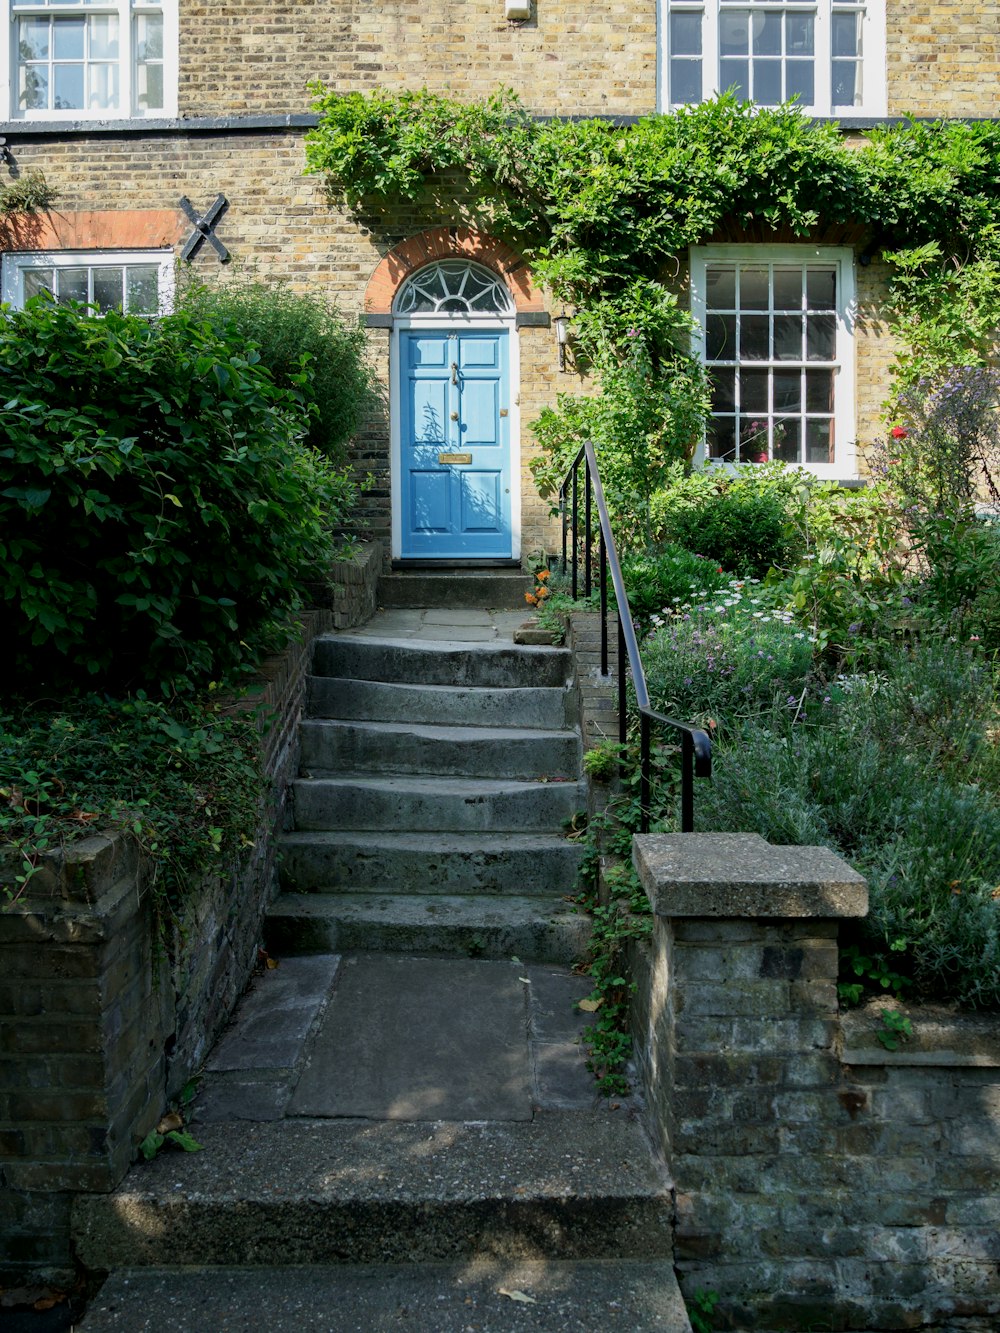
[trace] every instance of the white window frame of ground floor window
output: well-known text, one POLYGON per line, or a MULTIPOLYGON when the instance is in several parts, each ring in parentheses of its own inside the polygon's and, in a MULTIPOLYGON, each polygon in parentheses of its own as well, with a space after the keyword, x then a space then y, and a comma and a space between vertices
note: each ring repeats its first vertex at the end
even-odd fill
POLYGON ((3 109, 2 119, 25 121, 121 120, 174 117, 177 113, 178 66, 178 0, 93 0, 83 5, 74 0, 62 5, 58 0, 0 0, 2 6, 0 28, 0 105, 3 109), (118 79, 118 106, 98 107, 24 109, 18 104, 19 66, 15 37, 18 19, 53 17, 77 19, 105 15, 119 18, 118 56, 92 63, 114 65, 118 79), (162 66, 163 106, 146 109, 138 104, 138 49, 137 24, 142 17, 162 15, 163 54, 149 63, 162 66))
MULTIPOLYGON (((727 9, 743 9, 755 13, 806 13, 814 16, 814 98, 810 104, 800 103, 801 109, 812 115, 838 117, 887 115, 886 25, 886 0, 778 0, 770 4, 765 0, 732 0, 727 9), (852 13, 860 15, 860 66, 861 98, 855 105, 832 105, 833 56, 833 13, 844 15, 852 13)), ((685 13, 700 17, 701 101, 706 101, 727 90, 720 85, 720 0, 658 0, 657 27, 657 106, 664 112, 685 104, 671 97, 670 81, 671 37, 670 14, 685 13)))
MULTIPOLYGON (((857 459, 855 401, 855 326, 856 308, 854 251, 848 247, 789 246, 750 244, 740 245, 713 244, 692 248, 690 254, 691 280, 691 311, 695 321, 694 352, 705 364, 706 358, 705 336, 707 301, 707 271, 711 265, 730 263, 749 264, 812 264, 826 267, 835 266, 837 283, 833 422, 834 426, 834 462, 829 464, 801 463, 802 469, 827 479, 845 480, 857 478, 857 459)), ((696 452, 695 461, 723 467, 754 466, 750 463, 734 464, 708 458, 704 439, 696 452)), ((751 366, 769 363, 740 362, 751 366)))
POLYGON ((521 422, 519 401, 520 393, 520 351, 514 311, 509 316, 465 314, 454 312, 405 316, 394 315, 390 341, 390 476, 392 557, 398 560, 402 551, 402 515, 399 499, 402 493, 402 447, 401 424, 402 396, 401 333, 422 329, 440 331, 450 329, 461 331, 504 330, 508 332, 510 395, 509 415, 512 559, 520 560, 522 539, 521 488, 521 422))
MULTIPOLYGON (((158 315, 168 313, 172 307, 174 288, 174 255, 172 250, 159 249, 143 251, 86 251, 12 252, 3 255, 1 292, 4 303, 18 309, 24 305, 24 274, 33 270, 52 268, 58 269, 81 268, 93 269, 136 266, 157 266, 158 315)), ((93 285, 88 278, 88 287, 93 285)))

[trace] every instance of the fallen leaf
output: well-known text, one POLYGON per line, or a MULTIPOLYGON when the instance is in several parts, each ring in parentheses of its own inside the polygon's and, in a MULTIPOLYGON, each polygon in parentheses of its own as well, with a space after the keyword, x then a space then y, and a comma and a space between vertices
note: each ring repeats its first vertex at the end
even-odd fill
POLYGON ((519 1290, 509 1290, 505 1288, 498 1288, 498 1294, 505 1296, 516 1302, 534 1304, 538 1301, 519 1290))
POLYGON ((266 967, 273 970, 279 968, 279 961, 268 955, 266 962, 266 967))
POLYGON ((519 977, 519 981, 520 981, 526 984, 530 984, 530 977, 519 977))
POLYGON ((182 1116, 176 1112, 170 1111, 160 1121, 156 1127, 156 1132, 165 1135, 170 1132, 178 1130, 182 1128, 184 1123, 182 1116))
POLYGON ((603 1003, 603 998, 585 999, 579 1001, 577 1007, 582 1011, 590 1013, 596 1012, 600 1008, 603 1003))

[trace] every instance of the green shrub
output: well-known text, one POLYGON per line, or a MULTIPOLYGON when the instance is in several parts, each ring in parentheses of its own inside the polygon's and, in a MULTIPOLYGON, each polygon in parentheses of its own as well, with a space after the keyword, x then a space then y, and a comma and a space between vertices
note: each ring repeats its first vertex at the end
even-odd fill
POLYGON ((795 544, 789 531, 787 501, 775 488, 758 488, 741 479, 730 480, 720 476, 713 486, 702 488, 697 496, 683 486, 677 496, 668 491, 657 498, 658 538, 686 547, 714 561, 727 570, 744 577, 763 577, 772 566, 785 566, 793 557, 795 544))
POLYGON ((277 640, 300 601, 300 587, 324 568, 332 553, 331 528, 343 519, 354 492, 329 462, 301 442, 305 414, 297 392, 277 387, 233 327, 216 330, 182 313, 153 323, 111 312, 99 320, 39 297, 22 312, 8 312, 0 332, 0 594, 5 616, 8 678, 22 691, 90 680, 112 690, 143 685, 173 690, 229 675, 277 640))
POLYGON ((776 697, 795 710, 810 673, 812 658, 810 635, 796 627, 789 612, 769 609, 751 585, 734 580, 727 589, 700 595, 681 605, 665 620, 653 616, 653 629, 644 642, 642 652, 651 703, 656 709, 685 721, 709 719, 717 726, 729 726, 739 718, 771 707, 776 697))
POLYGON ((310 445, 335 458, 342 458, 347 440, 357 431, 376 403, 374 374, 365 361, 365 334, 360 327, 351 328, 320 295, 296 293, 284 285, 254 280, 245 275, 216 286, 193 285, 183 292, 179 306, 197 319, 206 319, 216 324, 232 322, 248 345, 252 344, 277 385, 301 393, 309 405, 311 416, 306 439, 310 445))
POLYGON ((53 712, 49 704, 0 714, 0 845, 12 858, 15 882, 14 897, 27 890, 43 856, 93 832, 128 831, 158 863, 151 889, 158 909, 169 916, 181 902, 186 889, 211 871, 231 864, 249 844, 266 786, 261 774, 258 732, 251 716, 224 716, 218 709, 192 700, 159 702, 140 696, 120 702, 92 696, 77 698, 53 712))
POLYGON ((668 544, 646 553, 624 555, 622 561, 622 570, 631 611, 634 618, 646 629, 653 615, 670 614, 678 606, 689 601, 695 594, 711 592, 727 584, 727 576, 715 562, 675 545, 668 544))

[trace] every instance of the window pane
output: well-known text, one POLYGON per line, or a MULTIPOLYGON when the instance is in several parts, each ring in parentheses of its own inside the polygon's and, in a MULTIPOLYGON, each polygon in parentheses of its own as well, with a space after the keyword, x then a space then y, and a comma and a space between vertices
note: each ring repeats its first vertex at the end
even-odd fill
POLYGON ((739 377, 740 385, 740 405, 743 412, 767 414, 768 409, 769 372, 765 370, 742 370, 739 377))
POLYGON ((152 60, 161 60, 163 56, 163 24, 162 17, 158 15, 145 15, 137 17, 136 21, 137 43, 137 59, 141 62, 152 60))
POLYGON ((740 308, 744 310, 767 310, 769 306, 769 268, 756 266, 742 268, 740 275, 740 308))
POLYGON ((68 65, 53 66, 53 107, 61 110, 82 109, 84 105, 84 65, 68 65))
POLYGON ((54 275, 52 269, 25 269, 23 273, 23 291, 25 300, 44 292, 54 294, 54 275))
POLYGON ((18 46, 19 58, 23 61, 38 59, 49 59, 49 19, 21 19, 18 23, 18 46))
POLYGON ((20 70, 19 93, 18 98, 20 106, 26 110, 48 109, 49 87, 47 67, 29 66, 20 70))
POLYGON ((800 441, 801 431, 799 419, 794 418, 786 418, 775 422, 773 440, 773 454, 774 458, 784 462, 794 464, 800 462, 800 441))
POLYGON ((82 60, 84 56, 84 45, 85 19, 81 18, 54 18, 52 25, 52 38, 53 58, 59 60, 82 60))
POLYGON ((753 16, 752 26, 753 54, 781 56, 781 32, 782 16, 778 13, 757 12, 753 16))
POLYGON ((90 58, 98 60, 118 59, 118 20, 116 16, 95 16, 89 19, 90 37, 90 58))
POLYGON ((732 90, 737 97, 743 100, 750 100, 749 73, 749 62, 745 60, 724 59, 720 61, 720 91, 727 91, 732 90))
POLYGON ((735 375, 730 371, 714 370, 712 374, 711 410, 715 413, 730 413, 735 411, 735 375))
POLYGON ((729 268, 709 268, 706 275, 707 299, 709 308, 719 310, 736 308, 736 272, 735 267, 729 268))
POLYGON ((57 270, 58 296, 59 302, 74 301, 87 302, 89 295, 88 291, 87 270, 84 266, 79 268, 66 268, 57 270))
POLYGON ((814 52, 814 21, 811 15, 791 12, 785 15, 786 27, 786 54, 796 56, 812 56, 814 52))
POLYGON ((700 61, 690 60, 670 60, 670 102, 680 104, 699 103, 702 99, 702 69, 700 61))
POLYGON ((797 266, 787 268, 775 267, 773 275, 774 303, 775 310, 798 311, 802 309, 802 268, 797 266))
POLYGON ((158 267, 154 265, 130 266, 126 271, 126 308, 130 313, 141 314, 155 314, 158 309, 158 267))
POLYGON ((854 57, 859 54, 858 39, 858 16, 853 13, 840 14, 834 13, 832 17, 832 53, 834 57, 854 57))
POLYGON ((786 100, 797 98, 800 105, 809 106, 814 103, 814 67, 812 61, 791 61, 787 63, 786 74, 786 100))
POLYGON ((769 360, 769 319, 767 315, 744 315, 741 321, 740 340, 740 355, 742 359, 753 360, 769 360))
POLYGON ((753 60, 753 99, 756 104, 773 106, 782 102, 782 66, 780 60, 753 60))
POLYGON ((93 109, 112 109, 118 105, 118 76, 119 68, 117 64, 97 64, 89 67, 89 87, 88 106, 93 109))
POLYGON ((709 457, 733 461, 737 458, 736 445, 736 423, 734 418, 718 418, 714 417, 709 420, 706 433, 706 440, 709 457))
POLYGON ((801 376, 799 371, 792 372, 776 370, 773 375, 774 395, 774 411, 797 412, 801 407, 801 376))
POLYGON ((836 342, 836 321, 834 315, 821 315, 808 318, 807 324, 807 338, 806 359, 811 360, 831 361, 835 358, 836 342))
POLYGON ((689 55, 700 56, 702 52, 701 41, 701 33, 702 21, 700 13, 674 12, 670 17, 670 48, 672 55, 689 55))
POLYGON ((120 267, 102 267, 93 269, 93 299, 101 313, 111 309, 121 308, 123 303, 123 273, 120 267))
POLYGON ((833 438, 833 420, 820 420, 808 419, 806 425, 806 455, 805 462, 810 463, 832 463, 834 459, 833 438))
POLYGON ((718 360, 735 360, 737 355, 736 338, 736 317, 732 316, 708 315, 706 322, 706 358, 711 361, 718 360))
POLYGON ((766 462, 768 458, 768 424, 766 416, 760 418, 740 417, 740 461, 757 462, 766 462))
POLYGON ((833 267, 828 268, 808 267, 806 277, 807 309, 812 310, 836 310, 836 271, 833 267))
POLYGON ((746 55, 749 51, 749 15, 741 11, 722 11, 719 20, 720 56, 746 55))
POLYGON ((859 64, 853 61, 833 60, 832 65, 832 104, 836 106, 854 106, 860 102, 860 93, 859 64))
POLYGON ((802 360, 802 317, 798 315, 776 315, 774 319, 774 356, 776 360, 802 360))
POLYGON ((806 375, 806 412, 833 412, 834 404, 834 370, 807 370, 806 375))

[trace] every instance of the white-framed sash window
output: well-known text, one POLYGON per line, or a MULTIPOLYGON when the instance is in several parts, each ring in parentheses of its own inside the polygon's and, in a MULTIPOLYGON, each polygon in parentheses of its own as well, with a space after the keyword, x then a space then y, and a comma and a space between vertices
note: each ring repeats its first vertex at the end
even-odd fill
POLYGON ((885 0, 660 0, 659 47, 660 104, 663 110, 705 101, 731 88, 740 99, 767 107, 795 99, 810 114, 841 116, 886 114, 885 0))
POLYGON ((747 464, 774 460, 803 467, 822 476, 845 478, 856 476, 853 313, 855 296, 853 251, 845 247, 708 245, 691 249, 692 310, 698 326, 699 349, 711 379, 712 397, 703 457, 721 464, 747 464))
POLYGON ((83 119, 124 119, 175 115, 177 107, 177 0, 3 0, 5 11, 0 54, 0 77, 5 81, 7 114, 12 119, 76 120, 83 119))
POLYGON ((151 317, 170 309, 173 292, 174 254, 168 251, 107 252, 30 252, 5 254, 2 263, 2 293, 4 302, 19 310, 30 297, 47 293, 59 302, 77 301, 92 306, 97 315, 116 308, 128 313, 151 317))

